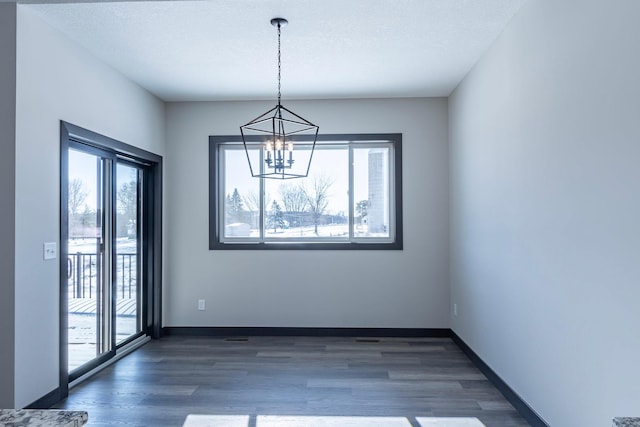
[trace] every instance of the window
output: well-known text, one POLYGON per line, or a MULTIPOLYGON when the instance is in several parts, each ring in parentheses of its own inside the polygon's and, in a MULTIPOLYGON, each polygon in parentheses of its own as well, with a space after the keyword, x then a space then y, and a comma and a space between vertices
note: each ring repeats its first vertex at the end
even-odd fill
MULTIPOLYGON (((265 165, 265 152, 262 141, 256 140, 249 143, 247 154, 240 136, 210 136, 210 249, 402 249, 401 134, 350 134, 346 135, 319 135, 315 148, 308 177, 293 179, 259 179, 251 176, 246 155, 250 155, 253 165, 265 165)), ((303 158, 311 153, 311 144, 307 147, 296 143, 296 157, 303 158)))

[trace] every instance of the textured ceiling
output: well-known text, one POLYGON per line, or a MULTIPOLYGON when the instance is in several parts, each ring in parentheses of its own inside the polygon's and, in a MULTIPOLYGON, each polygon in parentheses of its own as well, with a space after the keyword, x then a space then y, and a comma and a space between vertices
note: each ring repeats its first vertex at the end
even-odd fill
POLYGON ((277 33, 269 20, 280 15, 290 21, 282 31, 282 99, 358 98, 387 97, 447 96, 479 59, 526 0, 209 0, 204 1, 162 1, 35 3, 20 6, 32 9, 45 20, 135 82, 166 101, 269 99, 274 98, 277 90, 277 33))

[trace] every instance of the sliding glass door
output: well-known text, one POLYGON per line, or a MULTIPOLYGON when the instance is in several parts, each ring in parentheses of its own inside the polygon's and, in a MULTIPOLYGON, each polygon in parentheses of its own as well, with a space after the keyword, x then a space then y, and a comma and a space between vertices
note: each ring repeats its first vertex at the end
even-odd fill
POLYGON ((98 150, 84 151, 76 149, 69 149, 68 188, 68 236, 67 240, 68 254, 67 260, 68 334, 68 370, 72 372, 92 361, 101 358, 112 349, 111 334, 111 297, 110 240, 112 222, 109 214, 112 203, 110 187, 114 157, 98 150))
POLYGON ((115 304, 115 329, 116 345, 120 345, 142 332, 142 313, 143 293, 138 279, 141 273, 140 269, 141 239, 141 223, 144 219, 141 214, 142 182, 144 174, 144 169, 136 164, 118 161, 116 170, 117 184, 115 189, 117 202, 116 215, 115 271, 116 275, 114 294, 115 304))
POLYGON ((63 122, 61 144, 61 283, 60 378, 62 395, 66 396, 69 384, 108 360, 135 347, 149 336, 158 337, 160 333, 161 247, 161 157, 63 122))

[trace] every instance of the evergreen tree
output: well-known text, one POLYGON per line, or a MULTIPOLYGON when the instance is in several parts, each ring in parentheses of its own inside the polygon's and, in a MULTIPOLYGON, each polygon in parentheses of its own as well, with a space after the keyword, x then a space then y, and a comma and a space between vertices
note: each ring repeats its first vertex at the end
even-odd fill
POLYGON ((272 204, 269 216, 269 225, 274 228, 274 234, 279 226, 282 229, 285 225, 283 212, 279 204, 274 200, 272 204))
POLYGON ((234 188, 233 194, 228 194, 226 198, 226 204, 225 215, 226 223, 228 224, 242 221, 245 210, 242 198, 237 188, 234 188))
POLYGON ((368 213, 369 201, 367 200, 362 200, 357 203, 355 208, 357 217, 359 218, 359 223, 362 224, 364 219, 365 218, 366 218, 368 213))

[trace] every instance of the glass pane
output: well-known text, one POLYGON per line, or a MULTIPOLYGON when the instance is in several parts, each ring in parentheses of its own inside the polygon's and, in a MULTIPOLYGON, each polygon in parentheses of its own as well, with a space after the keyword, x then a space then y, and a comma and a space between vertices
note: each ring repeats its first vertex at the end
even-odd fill
POLYGON ((138 276, 139 242, 138 229, 139 207, 138 203, 139 197, 139 177, 137 168, 118 163, 117 168, 116 198, 117 202, 116 233, 116 255, 115 259, 116 283, 114 291, 116 302, 116 345, 141 331, 140 311, 141 299, 138 276))
POLYGON ((301 239, 305 240, 322 238, 341 239, 348 239, 348 190, 349 186, 348 147, 333 148, 316 146, 310 172, 308 177, 290 180, 265 180, 265 203, 264 207, 265 229, 265 239, 301 239))
POLYGON ((361 238, 365 237, 380 238, 386 238, 390 237, 389 225, 390 221, 389 178, 389 147, 378 147, 374 148, 355 148, 353 153, 354 159, 354 237, 361 238))
POLYGON ((101 270, 102 258, 100 246, 102 233, 101 214, 102 210, 101 159, 97 156, 69 149, 68 188, 68 231, 68 272, 68 369, 72 371, 101 354, 100 336, 102 321, 99 311, 102 288, 101 284, 102 274, 101 270))
MULTIPOLYGON (((245 149, 227 148, 222 151, 224 170, 223 194, 224 198, 222 218, 223 224, 223 235, 225 239, 242 238, 260 238, 260 179, 252 177, 250 173, 245 149)), ((250 157, 255 164, 259 164, 260 149, 250 150, 250 157)))

